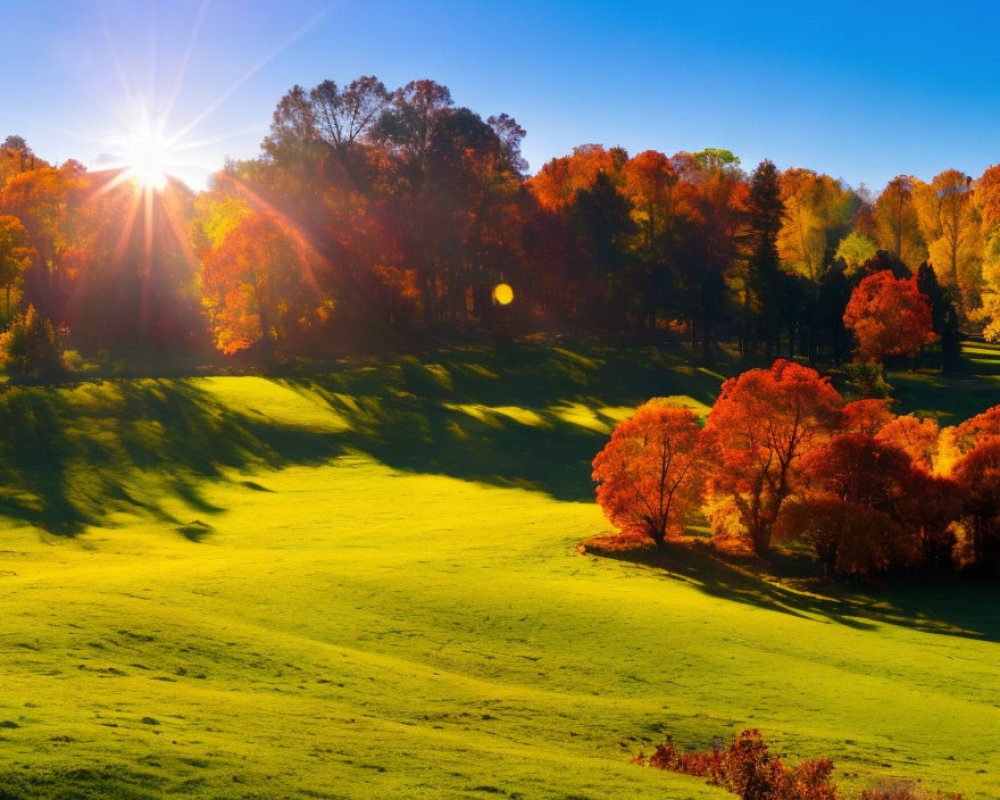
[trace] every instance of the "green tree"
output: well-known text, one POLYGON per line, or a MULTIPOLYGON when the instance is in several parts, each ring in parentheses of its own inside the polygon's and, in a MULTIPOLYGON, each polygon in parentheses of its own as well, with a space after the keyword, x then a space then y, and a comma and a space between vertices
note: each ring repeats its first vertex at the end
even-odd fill
POLYGON ((8 330, 0 336, 0 351, 9 371, 17 375, 32 375, 38 377, 50 377, 60 372, 63 366, 61 346, 58 334, 51 321, 45 317, 30 304, 27 311, 15 318, 8 330))

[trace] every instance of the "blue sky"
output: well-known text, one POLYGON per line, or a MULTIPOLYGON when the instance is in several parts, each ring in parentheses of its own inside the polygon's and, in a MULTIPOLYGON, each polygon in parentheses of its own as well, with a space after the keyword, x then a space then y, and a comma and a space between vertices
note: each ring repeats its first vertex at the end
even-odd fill
POLYGON ((523 149, 532 169, 586 141, 625 146, 632 154, 651 147, 669 153, 712 146, 732 149, 749 169, 766 156, 782 167, 803 166, 879 190, 890 177, 905 171, 927 179, 951 166, 977 175, 1000 158, 1000 53, 994 42, 1000 13, 985 3, 862 3, 526 2, 409 2, 206 0, 36 0, 32 3, 0 1, 0 64, 6 77, 0 97, 0 134, 22 134, 41 157, 59 162, 72 157, 91 165, 136 123, 140 104, 157 116, 170 108, 168 132, 192 126, 182 139, 188 145, 182 177, 197 187, 227 156, 255 157, 277 100, 295 83, 310 87, 327 78, 343 83, 361 74, 375 74, 392 87, 426 76, 450 87, 455 101, 485 116, 505 110, 529 131, 523 149))

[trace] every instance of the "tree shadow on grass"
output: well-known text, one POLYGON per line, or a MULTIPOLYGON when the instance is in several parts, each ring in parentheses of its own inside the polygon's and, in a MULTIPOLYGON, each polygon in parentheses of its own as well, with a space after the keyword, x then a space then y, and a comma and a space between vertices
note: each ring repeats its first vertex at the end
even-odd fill
POLYGON ((1000 641, 1000 622, 994 613, 1000 598, 1000 588, 995 581, 950 578, 918 580, 901 578, 886 589, 847 586, 843 583, 812 580, 804 589, 785 585, 758 559, 715 552, 702 545, 668 543, 662 551, 652 547, 600 552, 600 556, 660 569, 672 578, 682 580, 708 595, 798 617, 816 617, 861 630, 874 630, 880 625, 898 625, 930 633, 960 636, 989 641, 1000 641))
POLYGON ((140 512, 165 521, 178 522, 165 511, 157 493, 184 501, 199 513, 212 514, 222 510, 205 499, 200 488, 205 479, 221 479, 228 469, 322 462, 343 452, 331 433, 290 427, 251 418, 227 408, 209 393, 186 381, 122 381, 54 388, 18 387, 2 393, 0 402, 0 513, 64 537, 76 535, 89 525, 104 523, 113 512, 140 512), (155 491, 144 493, 132 485, 137 476, 148 475, 155 481, 155 491))
POLYGON ((423 357, 351 364, 335 372, 286 381, 291 388, 323 396, 348 426, 340 432, 281 423, 231 407, 194 381, 168 379, 99 381, 59 387, 14 387, 0 394, 0 513, 59 535, 72 536, 118 512, 135 512, 178 524, 165 509, 164 496, 182 501, 202 516, 221 510, 203 497, 203 481, 223 478, 228 470, 324 462, 348 450, 365 453, 393 468, 538 490, 563 500, 590 501, 593 497, 590 465, 618 418, 605 407, 634 406, 655 395, 685 393, 693 404, 712 402, 720 377, 688 366, 683 359, 650 347, 619 350, 511 344, 498 348, 457 349, 423 357))
POLYGON ((689 404, 703 409, 714 401, 722 376, 692 367, 677 356, 652 347, 615 350, 595 346, 553 347, 525 344, 508 344, 498 348, 464 348, 437 353, 424 358, 406 357, 391 363, 370 363, 335 373, 287 381, 291 388, 320 394, 351 429, 340 437, 346 447, 365 453, 394 468, 543 491, 560 500, 592 501, 591 461, 606 443, 617 419, 652 396, 685 395, 689 404))

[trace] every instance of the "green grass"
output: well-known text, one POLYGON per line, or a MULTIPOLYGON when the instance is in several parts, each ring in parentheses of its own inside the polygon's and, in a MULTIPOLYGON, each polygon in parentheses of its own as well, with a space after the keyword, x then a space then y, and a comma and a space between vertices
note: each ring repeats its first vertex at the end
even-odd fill
POLYGON ((720 798, 730 796, 693 778, 631 766, 632 755, 669 735, 692 748, 754 725, 792 759, 834 757, 840 782, 851 789, 898 775, 982 800, 994 796, 1000 761, 990 734, 1000 729, 998 589, 986 585, 909 588, 874 596, 798 592, 691 550, 658 559, 602 559, 578 553, 577 543, 609 528, 592 499, 589 463, 619 417, 651 395, 678 395, 698 409, 711 403, 720 379, 659 351, 522 345, 497 351, 468 349, 392 363, 360 362, 323 375, 120 381, 3 394, 0 594, 0 798, 59 797, 488 798, 720 798))

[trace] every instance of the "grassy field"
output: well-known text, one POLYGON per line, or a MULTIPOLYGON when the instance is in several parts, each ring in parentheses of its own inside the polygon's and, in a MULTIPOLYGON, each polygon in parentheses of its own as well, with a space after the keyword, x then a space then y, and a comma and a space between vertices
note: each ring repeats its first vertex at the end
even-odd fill
MULTIPOLYGON (((731 798, 697 779, 632 766, 631 756, 670 735, 691 748, 755 725, 790 759, 832 756, 841 785, 853 789, 902 776, 976 800, 996 797, 1000 760, 992 735, 1000 729, 1000 592, 991 585, 914 587, 868 596, 801 593, 691 550, 644 561, 581 556, 576 544, 609 528, 592 499, 589 463, 617 420, 650 395, 671 395, 704 411, 723 377, 653 349, 514 345, 496 350, 465 350, 393 363, 359 362, 322 375, 111 381, 47 389, 14 389, 0 396, 0 513, 0 643, 0 797, 439 798, 731 798)), ((937 379, 920 374, 890 378, 909 408, 953 395, 937 379)), ((988 353, 976 387, 996 390, 988 353)))

